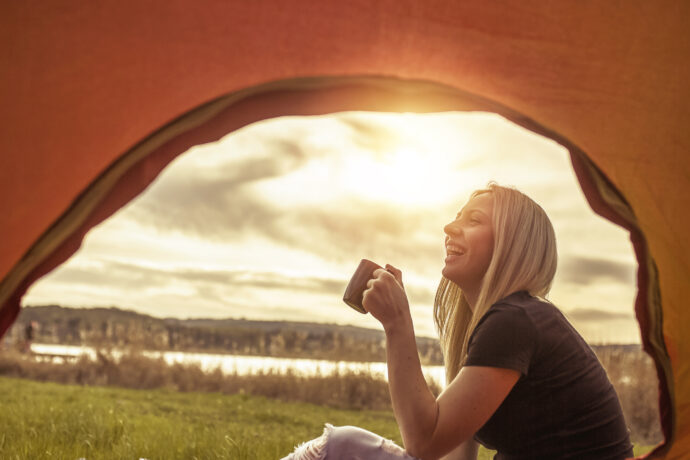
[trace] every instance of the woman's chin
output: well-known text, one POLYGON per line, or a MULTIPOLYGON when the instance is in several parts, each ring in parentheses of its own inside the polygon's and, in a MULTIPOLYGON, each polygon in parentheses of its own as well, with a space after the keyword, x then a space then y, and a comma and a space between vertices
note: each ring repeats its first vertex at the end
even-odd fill
POLYGON ((457 278, 454 275, 452 268, 447 265, 445 265, 442 269, 441 273, 443 277, 444 277, 456 283, 457 285, 457 283, 454 278, 457 278))

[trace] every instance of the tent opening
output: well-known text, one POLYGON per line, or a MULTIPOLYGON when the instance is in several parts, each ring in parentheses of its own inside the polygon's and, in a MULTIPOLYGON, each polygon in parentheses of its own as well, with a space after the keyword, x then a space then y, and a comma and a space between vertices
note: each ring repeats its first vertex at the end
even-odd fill
MULTIPOLYGON (((331 323, 377 329, 374 319, 352 312, 339 300, 350 273, 361 257, 392 264, 403 270, 419 336, 435 337, 430 310, 442 262, 443 225, 451 219, 473 190, 485 187, 490 180, 517 187, 543 206, 555 226, 559 245, 559 268, 550 298, 597 351, 620 395, 636 445, 652 446, 663 440, 658 423, 658 386, 652 361, 640 348, 640 332, 634 314, 636 259, 626 231, 593 213, 583 196, 565 147, 488 112, 405 113, 345 112, 309 117, 282 117, 251 124, 213 143, 195 146, 172 161, 147 190, 88 233, 80 250, 73 257, 32 286, 21 301, 25 307, 7 339, 18 341, 31 321, 38 323, 35 345, 91 346, 110 339, 181 351, 180 337, 174 340, 161 322, 145 322, 151 330, 118 331, 118 325, 102 316, 92 324, 88 320, 55 323, 55 310, 47 316, 44 305, 85 308, 112 306, 157 318, 243 318, 247 320, 331 323), (158 334, 161 341, 145 342, 158 334)), ((264 345, 264 352, 297 356, 298 340, 276 339, 264 345)), ((59 314, 77 315, 80 310, 62 310, 59 314)), ((439 366, 430 353, 428 366, 439 366)))

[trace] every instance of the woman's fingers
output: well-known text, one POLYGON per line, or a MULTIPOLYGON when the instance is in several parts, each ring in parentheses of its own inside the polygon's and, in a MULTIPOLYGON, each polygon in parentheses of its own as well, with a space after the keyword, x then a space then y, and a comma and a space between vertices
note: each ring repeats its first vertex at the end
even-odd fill
POLYGON ((401 287, 405 287, 404 286, 402 279, 402 271, 393 266, 389 264, 386 264, 385 269, 389 272, 394 275, 395 279, 397 280, 401 287))
POLYGON ((390 298, 390 294, 397 289, 395 288, 391 292, 391 287, 395 284, 399 285, 397 288, 402 288, 402 276, 400 270, 388 265, 386 269, 378 269, 373 272, 372 278, 367 281, 366 288, 363 294, 363 297, 390 298), (391 267, 395 272, 387 268, 391 267))
MULTIPOLYGON (((373 272, 372 277, 368 280, 366 285, 367 287, 363 293, 363 305, 367 311, 369 310, 365 305, 372 296, 376 297, 374 293, 380 289, 375 288, 378 281, 380 285, 380 281, 385 274, 389 274, 386 270, 378 269, 373 272)), ((378 291, 376 294, 380 294, 378 291)))
POLYGON ((368 280, 366 287, 369 289, 373 288, 375 282, 380 280, 383 281, 387 276, 392 275, 393 280, 397 281, 400 286, 403 287, 402 276, 402 272, 398 269, 392 266, 387 264, 385 269, 377 269, 372 273, 372 278, 368 280))
POLYGON ((382 273, 386 273, 386 271, 381 269, 378 269, 373 272, 373 277, 368 280, 366 285, 367 289, 363 292, 363 297, 365 298, 370 295, 374 289, 376 282, 380 280, 382 273))
POLYGON ((404 317, 409 307, 404 289, 402 285, 402 275, 401 271, 391 265, 386 265, 386 269, 378 269, 373 272, 372 277, 366 284, 367 287, 364 292, 362 304, 365 310, 371 314, 384 325, 384 328, 400 318, 404 317))

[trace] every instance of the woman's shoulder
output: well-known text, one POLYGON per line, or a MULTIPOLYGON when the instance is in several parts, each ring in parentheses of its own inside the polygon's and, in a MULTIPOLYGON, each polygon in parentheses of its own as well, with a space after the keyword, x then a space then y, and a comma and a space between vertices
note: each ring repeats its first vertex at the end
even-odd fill
POLYGON ((531 295, 528 291, 522 290, 510 294, 497 301, 492 305, 491 310, 501 311, 502 310, 523 311, 528 314, 536 314, 541 313, 562 315, 560 311, 554 304, 545 299, 531 295))
POLYGON ((570 353, 575 349, 579 350, 585 355, 593 355, 591 349, 584 339, 571 323, 566 316, 556 305, 545 299, 531 295, 526 291, 518 291, 507 296, 496 302, 489 310, 502 317, 505 322, 515 321, 517 324, 516 318, 524 318, 520 322, 524 324, 528 323, 541 343, 546 344, 548 349, 555 349, 551 345, 555 344, 564 348, 565 352, 570 353))
POLYGON ((518 291, 507 296, 495 302, 484 314, 477 324, 477 328, 486 327, 484 323, 491 324, 491 328, 502 327, 510 329, 533 329, 534 326, 532 318, 535 308, 540 308, 539 299, 531 296, 525 291, 518 291))
POLYGON ((486 314, 501 316, 507 321, 521 319, 521 322, 529 322, 537 331, 546 328, 555 331, 566 331, 570 333, 575 331, 566 317, 557 306, 545 299, 531 295, 526 291, 517 291, 501 299, 493 304, 486 314))

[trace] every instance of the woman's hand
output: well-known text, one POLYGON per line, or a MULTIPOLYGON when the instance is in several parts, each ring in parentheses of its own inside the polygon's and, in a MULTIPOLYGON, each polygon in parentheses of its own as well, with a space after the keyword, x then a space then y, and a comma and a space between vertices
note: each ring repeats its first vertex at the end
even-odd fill
POLYGON ((379 321, 380 321, 385 329, 392 327, 401 321, 410 321, 409 303, 404 290, 401 271, 391 265, 387 264, 384 269, 378 269, 373 272, 374 277, 368 281, 366 290, 364 291, 362 304, 366 311, 370 313, 379 321))

